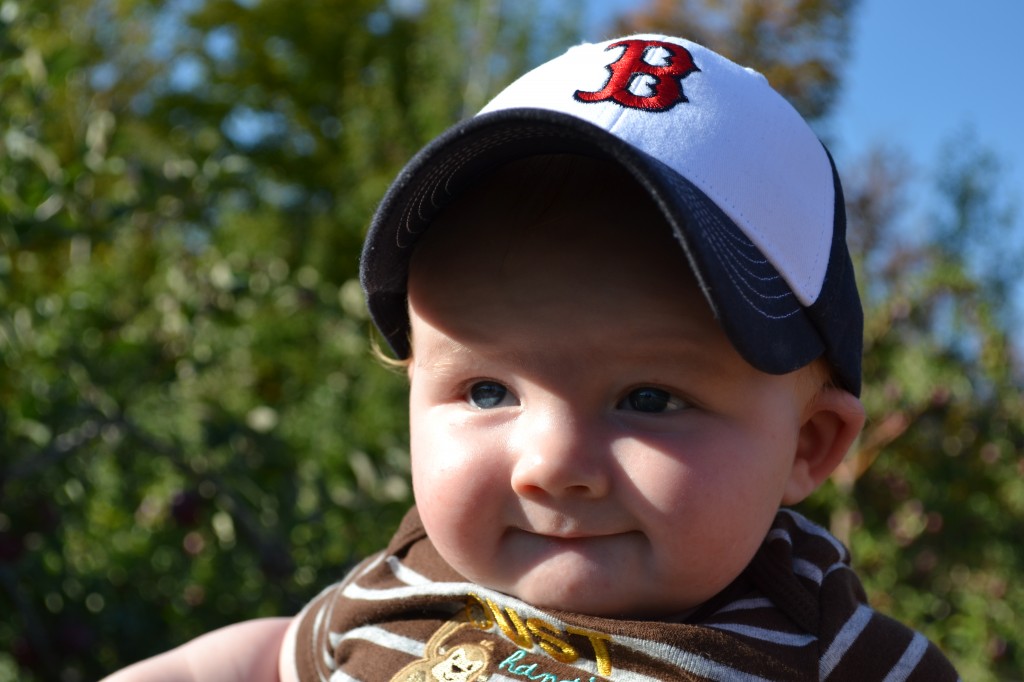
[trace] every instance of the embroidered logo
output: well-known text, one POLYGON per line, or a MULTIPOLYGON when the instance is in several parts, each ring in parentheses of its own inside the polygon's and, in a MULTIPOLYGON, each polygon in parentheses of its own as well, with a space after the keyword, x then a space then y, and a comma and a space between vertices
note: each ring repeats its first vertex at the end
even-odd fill
POLYGON ((484 639, 477 643, 465 643, 447 646, 447 640, 462 628, 467 627, 467 623, 447 622, 429 639, 422 658, 407 665, 390 678, 392 682, 482 682, 487 679, 487 670, 494 644, 484 639))
POLYGON ((499 667, 517 675, 544 682, 557 682, 558 677, 550 673, 537 673, 537 663, 518 663, 527 653, 536 651, 537 647, 552 659, 564 664, 573 664, 581 657, 580 640, 586 640, 599 675, 608 678, 612 676, 613 669, 610 649, 611 637, 606 634, 566 624, 564 630, 557 625, 540 618, 532 617, 524 618, 511 606, 502 607, 489 598, 470 593, 467 597, 464 614, 465 620, 481 631, 497 632, 521 650, 505 659, 499 667))
POLYGON ((687 101, 682 89, 682 79, 698 70, 689 51, 677 44, 661 41, 632 39, 615 42, 607 50, 624 47, 624 51, 616 61, 606 67, 610 75, 602 89, 595 92, 577 90, 573 95, 580 102, 593 102, 614 101, 625 107, 655 112, 666 111, 678 104, 687 101), (660 52, 664 63, 656 65, 647 60, 655 58, 660 52), (641 95, 645 87, 648 92, 641 95), (667 52, 666 58, 661 51, 667 52))
POLYGON ((514 607, 499 605, 491 599, 472 594, 467 595, 463 613, 442 625, 429 639, 420 658, 407 664, 390 678, 390 682, 487 682, 497 674, 539 682, 598 682, 598 677, 589 674, 581 675, 575 665, 582 657, 592 661, 600 679, 611 679, 613 672, 610 647, 612 639, 609 635, 565 624, 561 626, 541 618, 521 616, 514 607), (500 649, 503 639, 517 648, 499 662, 494 655, 500 649))

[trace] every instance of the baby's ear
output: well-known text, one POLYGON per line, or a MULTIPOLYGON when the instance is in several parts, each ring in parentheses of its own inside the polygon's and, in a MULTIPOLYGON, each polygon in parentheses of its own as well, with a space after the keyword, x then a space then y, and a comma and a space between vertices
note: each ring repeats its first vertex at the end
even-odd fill
POLYGON ((828 387, 818 391, 805 408, 792 470, 781 502, 786 505, 796 504, 812 493, 835 469, 841 462, 862 428, 865 418, 864 408, 858 398, 843 389, 828 387))

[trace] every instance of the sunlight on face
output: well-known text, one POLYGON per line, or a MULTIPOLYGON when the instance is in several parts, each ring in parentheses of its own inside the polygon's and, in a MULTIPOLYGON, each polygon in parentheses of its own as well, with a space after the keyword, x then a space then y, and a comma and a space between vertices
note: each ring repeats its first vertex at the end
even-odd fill
POLYGON ((589 161, 545 183, 559 191, 523 192, 523 169, 507 169, 437 222, 418 245, 408 285, 414 359, 411 368, 410 420, 414 487, 420 514, 433 543, 454 568, 471 580, 540 605, 600 615, 655 615, 685 611, 714 595, 738 575, 754 555, 787 489, 810 384, 793 375, 771 376, 754 369, 737 354, 712 316, 676 241, 641 191, 625 178, 589 161))

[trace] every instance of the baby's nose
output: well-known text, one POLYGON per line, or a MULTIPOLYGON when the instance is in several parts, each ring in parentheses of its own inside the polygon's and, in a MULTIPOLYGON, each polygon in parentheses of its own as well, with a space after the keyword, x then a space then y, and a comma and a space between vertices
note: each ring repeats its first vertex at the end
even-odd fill
POLYGON ((603 444, 599 429, 587 423, 567 410, 550 409, 530 416, 521 425, 512 444, 517 454, 511 481, 513 489, 517 494, 528 497, 546 496, 557 497, 577 496, 596 498, 606 495, 610 489, 608 450, 603 444))

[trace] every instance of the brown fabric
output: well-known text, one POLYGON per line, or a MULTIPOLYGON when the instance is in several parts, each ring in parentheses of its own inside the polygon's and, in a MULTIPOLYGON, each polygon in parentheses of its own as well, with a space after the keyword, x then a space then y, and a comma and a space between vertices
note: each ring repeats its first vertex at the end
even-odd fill
POLYGON ((792 511, 782 511, 749 569, 721 594, 679 622, 615 620, 537 609, 521 601, 464 581, 437 555, 412 509, 386 550, 361 564, 343 582, 324 591, 300 615, 295 662, 301 680, 387 682, 446 680, 452 682, 531 680, 545 682, 692 680, 831 680, 861 682, 877 680, 945 682, 959 677, 935 646, 919 634, 869 608, 844 547, 829 534, 792 511))

